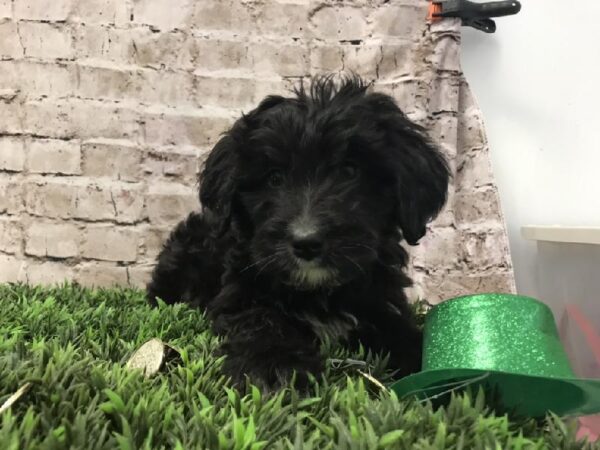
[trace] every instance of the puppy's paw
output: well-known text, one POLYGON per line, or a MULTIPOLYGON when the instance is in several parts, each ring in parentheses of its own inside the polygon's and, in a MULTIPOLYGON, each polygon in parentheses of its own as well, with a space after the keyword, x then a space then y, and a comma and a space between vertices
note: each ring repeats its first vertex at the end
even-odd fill
POLYGON ((272 357, 264 360, 254 359, 251 365, 248 360, 240 361, 235 357, 228 356, 224 364, 223 370, 225 374, 231 377, 231 382, 237 389, 245 390, 247 382, 255 385, 264 392, 272 392, 289 386, 301 391, 307 391, 311 384, 311 379, 318 376, 325 368, 321 357, 307 357, 292 359, 288 357, 276 358, 272 357))

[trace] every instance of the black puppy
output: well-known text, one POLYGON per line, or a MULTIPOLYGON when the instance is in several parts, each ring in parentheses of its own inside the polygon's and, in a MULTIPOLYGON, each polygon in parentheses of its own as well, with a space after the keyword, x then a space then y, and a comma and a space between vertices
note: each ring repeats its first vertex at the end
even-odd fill
POLYGON ((408 256, 399 243, 403 239, 413 246, 425 234, 427 222, 439 212, 446 200, 449 172, 444 158, 425 137, 423 129, 410 121, 388 95, 367 92, 367 87, 359 78, 348 78, 338 84, 328 77, 315 80, 308 91, 300 87, 293 98, 269 96, 254 110, 237 121, 211 151, 200 179, 200 197, 204 212, 192 214, 175 228, 161 253, 148 288, 148 297, 153 304, 157 296, 168 303, 186 302, 206 310, 216 332, 224 337, 222 349, 227 356, 224 368, 236 384, 244 381, 246 375, 255 383, 270 388, 285 384, 296 370, 298 382, 305 381, 307 372, 317 373, 324 367, 318 344, 325 338, 355 345, 360 342, 370 350, 391 352, 391 366, 404 374, 419 370, 421 354, 421 333, 416 329, 403 289, 412 283, 403 272, 408 256))

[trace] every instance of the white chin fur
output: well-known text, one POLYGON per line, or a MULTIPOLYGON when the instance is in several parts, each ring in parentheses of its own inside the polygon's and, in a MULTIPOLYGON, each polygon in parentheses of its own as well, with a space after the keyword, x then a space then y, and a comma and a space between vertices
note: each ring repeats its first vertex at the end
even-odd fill
POLYGON ((330 269, 322 267, 313 262, 298 262, 298 268, 291 273, 292 283, 297 286, 309 288, 317 288, 326 285, 334 284, 335 278, 335 272, 330 269))

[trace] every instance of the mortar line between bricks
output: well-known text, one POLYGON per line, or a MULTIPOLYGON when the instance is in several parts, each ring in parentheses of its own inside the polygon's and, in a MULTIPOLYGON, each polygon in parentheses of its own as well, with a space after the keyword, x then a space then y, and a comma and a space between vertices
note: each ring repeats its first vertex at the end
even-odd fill
MULTIPOLYGON (((141 265, 138 259, 130 261, 114 260, 88 257, 84 256, 66 257, 60 257, 48 255, 36 255, 28 253, 24 253, 20 259, 26 263, 29 262, 35 262, 46 263, 44 262, 58 263, 74 268, 83 263, 104 263, 116 267, 122 267, 124 268, 141 265)), ((18 257, 14 254, 8 253, 0 250, 0 255, 12 257, 18 257)))
MULTIPOLYGON (((55 99, 47 98, 36 100, 29 100, 24 103, 29 104, 46 104, 62 106, 66 106, 79 104, 81 105, 101 107, 105 109, 111 108, 115 108, 136 113, 141 116, 146 115, 162 115, 176 117, 188 117, 209 119, 213 118, 224 119, 232 119, 239 112, 232 108, 219 107, 214 105, 200 106, 183 105, 177 106, 169 106, 162 103, 141 103, 130 100, 121 101, 100 99, 93 97, 83 97, 69 96, 55 99)), ((62 138, 57 136, 55 139, 69 140, 75 138, 71 136, 62 138)), ((31 135, 33 133, 20 133, 31 135)))
MULTIPOLYGON (((42 183, 49 181, 56 183, 64 179, 67 185, 78 188, 91 186, 106 187, 112 186, 117 187, 144 187, 144 180, 130 182, 126 181, 79 174, 72 176, 66 176, 61 174, 49 173, 28 173, 24 171, 22 173, 28 177, 27 182, 42 183)), ((168 183, 171 184, 182 184, 180 183, 168 183)))
POLYGON ((26 219, 40 219, 51 222, 54 221, 59 221, 67 223, 72 223, 78 225, 90 224, 111 226, 118 225, 120 229, 125 229, 138 230, 146 225, 158 225, 151 222, 149 218, 146 217, 137 221, 131 222, 127 222, 117 221, 119 220, 114 218, 106 219, 92 219, 80 217, 67 217, 43 215, 38 215, 25 210, 15 214, 11 214, 12 217, 18 215, 26 219))

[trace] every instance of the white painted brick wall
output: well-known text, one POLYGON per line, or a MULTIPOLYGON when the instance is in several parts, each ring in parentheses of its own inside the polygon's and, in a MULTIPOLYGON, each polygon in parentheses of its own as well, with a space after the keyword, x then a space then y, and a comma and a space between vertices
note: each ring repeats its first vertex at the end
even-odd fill
POLYGON ((209 149, 235 118, 271 93, 284 93, 303 76, 350 69, 375 82, 378 89, 394 96, 410 116, 428 127, 456 171, 448 207, 431 226, 432 232, 413 252, 414 274, 420 289, 432 301, 465 292, 513 289, 511 264, 481 118, 460 71, 458 23, 449 20, 430 27, 425 20, 427 4, 426 0, 270 0, 0 0, 0 281, 58 282, 70 278, 87 285, 144 284, 170 228, 188 212, 198 208, 196 177, 209 149))

